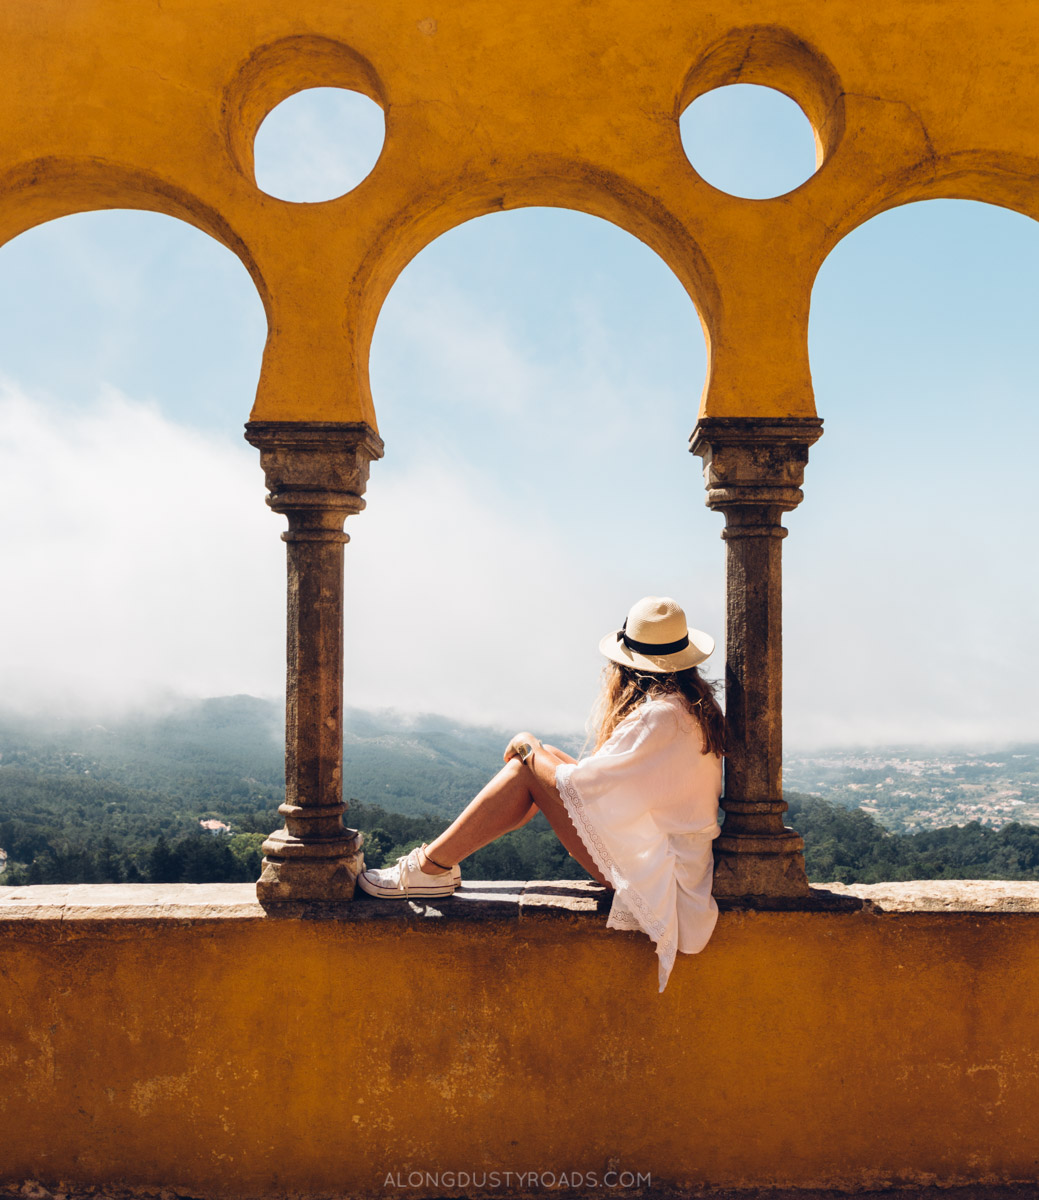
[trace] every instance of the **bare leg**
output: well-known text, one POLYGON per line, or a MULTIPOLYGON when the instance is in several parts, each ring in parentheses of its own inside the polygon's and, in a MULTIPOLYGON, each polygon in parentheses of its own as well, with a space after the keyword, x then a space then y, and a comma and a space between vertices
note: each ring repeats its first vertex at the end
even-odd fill
POLYGON ((560 841, 572 856, 598 883, 612 890, 614 886, 598 869, 577 829, 571 820, 557 789, 541 780, 526 764, 521 768, 530 789, 531 799, 545 815, 560 841))
POLYGON ((538 810, 514 766, 510 762, 500 770, 444 832, 426 846, 426 858, 443 867, 450 867, 507 832, 520 827, 534 817, 538 810))
POLYGON ((544 813, 565 848, 599 883, 610 886, 597 869, 570 818, 556 789, 539 781, 532 771, 515 757, 507 763, 458 817, 449 828, 426 847, 426 859, 442 867, 450 867, 503 834, 526 823, 539 809, 544 813))

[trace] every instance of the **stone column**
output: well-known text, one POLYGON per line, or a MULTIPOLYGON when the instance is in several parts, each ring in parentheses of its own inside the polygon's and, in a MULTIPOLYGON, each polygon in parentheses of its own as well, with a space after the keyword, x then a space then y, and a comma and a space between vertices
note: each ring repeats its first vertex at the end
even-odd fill
POLYGON ((725 513, 726 569, 726 706, 729 741, 722 806, 725 816, 721 834, 715 841, 715 896, 768 899, 809 895, 801 837, 782 822, 787 806, 782 793, 782 638, 781 545, 787 531, 779 522, 804 499, 801 486, 809 448, 822 434, 821 418, 702 418, 691 437, 691 451, 703 459, 708 507, 725 513))
POLYGON ((286 797, 280 809, 286 824, 264 842, 263 870, 256 891, 261 902, 351 900, 362 860, 360 832, 343 826, 342 770, 343 614, 343 546, 349 540, 343 529, 345 517, 362 509, 371 460, 382 457, 384 443, 365 423, 323 423, 251 422, 246 425, 246 439, 259 449, 271 509, 288 517, 288 530, 282 535, 287 544, 286 797))

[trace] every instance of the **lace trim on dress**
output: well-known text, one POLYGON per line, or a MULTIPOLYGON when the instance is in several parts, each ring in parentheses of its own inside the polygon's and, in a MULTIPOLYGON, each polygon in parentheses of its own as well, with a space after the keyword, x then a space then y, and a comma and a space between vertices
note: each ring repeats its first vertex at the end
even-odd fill
POLYGON ((625 906, 619 894, 615 893, 613 902, 607 922, 607 927, 622 930, 636 930, 640 932, 644 931, 636 915, 625 906))
POLYGON ((602 874, 613 881, 617 892, 607 926, 625 929, 640 928, 651 936, 656 943, 661 962, 662 985, 676 957, 676 942, 636 888, 626 880, 587 813, 583 799, 571 779, 569 771, 564 771, 561 778, 557 771, 557 783, 561 782, 560 793, 566 809, 602 874), (622 905, 619 912, 617 906, 618 898, 622 905))

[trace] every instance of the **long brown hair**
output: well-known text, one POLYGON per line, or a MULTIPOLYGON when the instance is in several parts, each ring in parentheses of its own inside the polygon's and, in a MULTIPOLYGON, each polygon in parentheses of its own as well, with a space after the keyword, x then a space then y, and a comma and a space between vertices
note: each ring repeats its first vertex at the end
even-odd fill
POLYGON ((691 714, 700 726, 703 739, 703 753, 725 754, 725 718, 715 696, 717 685, 703 677, 696 667, 665 674, 640 673, 636 669, 610 661, 604 669, 602 687, 592 719, 596 751, 607 741, 619 723, 639 704, 651 696, 678 694, 684 698, 691 714))

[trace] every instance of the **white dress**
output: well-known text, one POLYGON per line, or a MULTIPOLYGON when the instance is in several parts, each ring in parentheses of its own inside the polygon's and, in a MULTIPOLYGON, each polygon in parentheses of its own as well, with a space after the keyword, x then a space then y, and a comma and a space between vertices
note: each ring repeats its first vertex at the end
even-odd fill
POLYGON ((698 953, 707 944, 717 921, 718 909, 711 893, 713 874, 713 840, 720 832, 716 814, 722 785, 721 757, 703 753, 701 729, 680 695, 647 698, 620 723, 600 750, 574 764, 559 764, 555 783, 569 815, 599 870, 614 885, 615 893, 607 926, 619 929, 642 929, 657 945, 660 992, 666 986, 677 952, 698 953))

